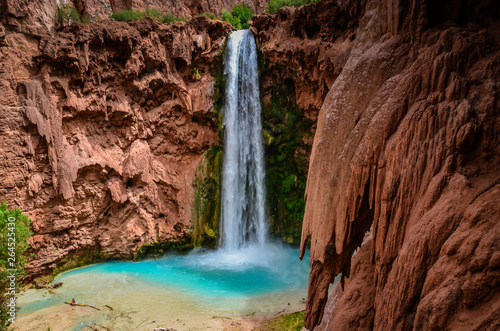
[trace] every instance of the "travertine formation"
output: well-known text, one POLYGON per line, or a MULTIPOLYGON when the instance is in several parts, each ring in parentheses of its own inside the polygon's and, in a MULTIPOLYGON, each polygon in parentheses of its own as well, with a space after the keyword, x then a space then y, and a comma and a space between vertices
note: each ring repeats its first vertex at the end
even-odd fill
POLYGON ((97 250, 109 257, 131 257, 141 244, 160 241, 172 241, 189 236, 193 195, 193 178, 202 155, 211 145, 220 143, 213 106, 216 86, 214 75, 225 38, 231 29, 230 24, 201 17, 189 21, 162 25, 147 19, 131 24, 110 21, 99 24, 74 24, 51 36, 47 35, 39 39, 9 30, 4 33, 0 74, 2 78, 0 146, 2 151, 0 194, 12 207, 19 207, 30 215, 35 234, 31 239, 32 251, 36 254, 26 269, 32 277, 51 271, 65 256, 97 250))
MULTIPOLYGON (((321 323, 320 330, 437 330, 493 330, 499 327, 500 283, 500 143, 499 90, 500 72, 499 23, 494 18, 499 6, 488 2, 465 2, 454 12, 452 2, 417 1, 406 4, 394 1, 367 1, 348 60, 332 86, 320 110, 311 158, 306 194, 306 209, 302 238, 302 255, 309 235, 311 239, 311 269, 306 314, 306 327, 312 329, 321 323), (343 275, 344 291, 336 289, 324 314, 329 284, 339 272, 343 275), (372 239, 367 241, 357 255, 353 254, 371 227, 372 239)), ((357 2, 338 4, 347 7, 357 2)))

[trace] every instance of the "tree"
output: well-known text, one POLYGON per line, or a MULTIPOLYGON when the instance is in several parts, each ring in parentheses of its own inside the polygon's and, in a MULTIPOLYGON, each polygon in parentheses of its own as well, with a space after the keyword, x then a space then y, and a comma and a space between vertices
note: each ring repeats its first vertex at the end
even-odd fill
POLYGON ((9 321, 15 314, 18 308, 15 304, 15 297, 19 289, 19 282, 25 275, 25 267, 27 259, 24 254, 29 247, 27 242, 32 233, 30 229, 31 225, 31 220, 18 209, 9 210, 5 201, 0 207, 0 305, 0 330, 4 329, 9 325, 12 320, 9 321))

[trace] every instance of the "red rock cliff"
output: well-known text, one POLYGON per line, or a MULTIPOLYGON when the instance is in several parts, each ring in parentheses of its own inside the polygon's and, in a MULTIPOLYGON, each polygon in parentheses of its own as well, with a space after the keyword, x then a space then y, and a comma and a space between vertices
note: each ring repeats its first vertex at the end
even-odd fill
POLYGON ((102 0, 63 0, 59 1, 39 0, 2 0, 0 3, 0 20, 2 24, 7 26, 20 32, 36 35, 42 35, 48 33, 54 33, 59 23, 59 19, 57 13, 58 3, 66 3, 74 6, 83 17, 95 22, 107 17, 111 13, 131 9, 137 9, 144 10, 147 8, 152 8, 157 9, 165 13, 170 13, 180 16, 196 17, 202 13, 209 12, 219 15, 223 9, 230 11, 233 6, 240 4, 249 6, 253 13, 263 13, 268 1, 264 0, 211 0, 207 1, 195 0, 102 0))
POLYGON ((230 24, 201 17, 188 21, 161 25, 149 19, 134 23, 108 22, 97 24, 75 24, 41 39, 7 29, 2 35, 0 70, 0 129, 2 158, 0 164, 0 196, 13 207, 19 207, 31 217, 35 234, 30 241, 34 255, 27 269, 31 277, 48 272, 69 255, 101 250, 105 256, 130 257, 141 244, 157 241, 172 241, 189 236, 193 193, 193 178, 204 151, 219 141, 216 119, 212 111, 215 89, 214 71, 225 39, 231 28, 230 24))
MULTIPOLYGON (((306 313, 306 328, 325 330, 437 330, 491 330, 500 328, 500 246, 500 136, 499 95, 500 67, 498 3, 491 1, 388 1, 324 1, 322 5, 338 8, 336 12, 345 14, 359 7, 362 13, 353 25, 357 27, 348 56, 330 88, 319 113, 308 175, 301 253, 306 249, 306 239, 311 236, 311 268, 306 313), (328 299, 328 285, 342 272, 344 289, 337 288, 328 299)), ((320 16, 324 10, 312 5, 310 17, 320 16)), ((330 19, 337 22, 347 18, 333 15, 330 19)), ((285 8, 278 15, 290 15, 285 8)))

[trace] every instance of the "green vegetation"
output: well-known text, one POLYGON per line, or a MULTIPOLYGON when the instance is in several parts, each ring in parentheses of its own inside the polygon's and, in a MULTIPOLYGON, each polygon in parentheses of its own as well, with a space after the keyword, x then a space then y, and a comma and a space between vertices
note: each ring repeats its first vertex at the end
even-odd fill
POLYGON ((245 5, 238 5, 233 7, 231 14, 226 10, 222 10, 221 15, 221 20, 231 23, 234 28, 239 30, 240 29, 248 29, 249 25, 248 21, 252 18, 253 15, 249 7, 245 5))
POLYGON ((79 254, 68 255, 63 258, 58 262, 58 266, 53 271, 51 276, 47 281, 50 282, 59 274, 66 271, 77 268, 104 261, 105 259, 103 258, 101 249, 94 249, 92 250, 84 251, 77 253, 79 254))
POLYGON ((199 70, 198 68, 194 68, 193 73, 193 77, 194 75, 195 80, 197 80, 201 79, 201 73, 200 75, 199 70))
POLYGON ((128 22, 132 22, 144 18, 145 13, 139 10, 123 10, 125 11, 115 12, 110 14, 109 17, 110 18, 117 21, 128 22))
POLYGON ((12 303, 13 294, 18 293, 20 282, 25 275, 25 267, 27 259, 24 254, 29 247, 27 243, 29 237, 33 234, 30 229, 32 223, 27 216, 23 214, 20 209, 9 210, 8 205, 4 202, 0 207, 0 330, 5 329, 10 323, 8 319, 10 318, 9 311, 18 310, 18 306, 7 306, 12 303), (16 278, 9 278, 12 274, 16 278), (10 284, 14 284, 13 288, 10 284))
POLYGON ((318 2, 321 0, 271 0, 266 8, 266 12, 269 13, 274 13, 276 12, 281 8, 285 6, 292 7, 298 7, 300 6, 318 2))
MULTIPOLYGON (((266 181, 267 203, 269 210, 271 232, 281 237, 284 241, 295 244, 300 242, 302 223, 305 207, 304 194, 306 185, 308 162, 308 157, 312 146, 306 142, 308 137, 312 138, 312 131, 313 121, 305 116, 303 111, 295 102, 295 89, 291 80, 281 83, 276 80, 271 85, 271 101, 263 106, 263 136, 266 147, 266 181)), ((259 55, 259 67, 262 77, 267 69, 262 55, 259 55)))
POLYGON ((89 21, 81 16, 73 5, 67 4, 60 4, 57 13, 63 24, 64 25, 69 25, 73 23, 89 23, 89 21))
POLYGON ((178 17, 170 13, 164 14, 160 10, 147 8, 145 11, 137 10, 126 10, 118 12, 114 12, 108 16, 115 21, 132 22, 148 17, 161 23, 170 23, 176 21, 185 21, 189 19, 188 17, 178 17))
POLYGON ((210 12, 206 12, 201 14, 198 16, 202 17, 204 16, 210 18, 212 20, 218 20, 219 18, 214 14, 210 12))
POLYGON ((205 152, 201 161, 198 167, 194 182, 195 193, 193 206, 192 235, 191 233, 192 242, 195 247, 200 246, 215 248, 217 246, 219 235, 219 225, 221 206, 221 179, 223 148, 220 146, 214 146, 205 152))
POLYGON ((167 241, 163 242, 153 242, 146 244, 141 245, 138 249, 135 255, 134 260, 140 260, 149 257, 161 257, 166 253, 170 251, 180 252, 184 251, 191 250, 193 247, 189 239, 179 239, 181 240, 170 242, 167 241))
POLYGON ((280 316, 280 317, 271 320, 267 322, 263 325, 262 331, 280 331, 284 330, 289 331, 300 331, 305 326, 304 319, 304 311, 294 313, 280 316))
POLYGON ((185 21, 189 20, 189 17, 178 17, 172 14, 165 14, 164 18, 163 23, 169 23, 177 21, 185 21))

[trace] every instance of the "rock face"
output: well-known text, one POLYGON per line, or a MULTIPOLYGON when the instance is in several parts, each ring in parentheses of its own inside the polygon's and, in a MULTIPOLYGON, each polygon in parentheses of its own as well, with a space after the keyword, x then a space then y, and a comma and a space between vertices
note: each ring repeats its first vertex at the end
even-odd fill
POLYGON ((322 1, 315 5, 302 6, 296 9, 285 7, 275 14, 257 15, 252 18, 251 28, 255 35, 261 54, 259 63, 262 101, 264 105, 262 117, 266 146, 266 190, 269 209, 270 231, 290 243, 299 244, 301 236, 302 222, 305 205, 303 197, 306 184, 308 164, 319 109, 332 84, 343 68, 352 48, 359 14, 359 6, 354 6, 347 9, 341 8, 333 1, 322 1))
POLYGON ((49 1, 48 0, 10 0, 6 1, 0 1, 0 21, 4 24, 16 29, 17 31, 37 35, 50 34, 54 33, 59 23, 58 12, 58 3, 66 3, 74 6, 82 16, 92 21, 98 21, 102 19, 106 19, 110 13, 131 9, 137 9, 144 10, 147 8, 152 8, 157 9, 165 13, 170 13, 180 16, 196 17, 202 13, 209 12, 219 15, 223 9, 231 11, 232 7, 239 4, 247 5, 251 9, 253 13, 263 13, 268 2, 264 0, 212 0, 208 1, 192 0, 74 0, 49 1))
POLYGON ((222 9, 231 11, 232 7, 239 4, 246 5, 251 9, 253 13, 263 13, 268 2, 264 0, 212 0, 208 1, 194 0, 184 0, 180 1, 174 0, 107 0, 100 1, 94 0, 74 0, 75 6, 80 12, 90 18, 95 18, 105 16, 112 12, 116 12, 129 9, 137 9, 144 10, 147 8, 154 8, 166 13, 172 13, 178 16, 184 16, 195 17, 202 13, 210 12, 220 16, 222 9))
POLYGON ((188 21, 162 25, 147 19, 131 24, 116 22, 96 24, 75 24, 41 40, 9 30, 0 49, 2 58, 0 68, 1 81, 0 146, 2 152, 0 194, 12 207, 19 207, 31 217, 35 234, 30 243, 35 254, 27 269, 32 277, 48 272, 66 256, 99 249, 105 256, 130 257, 141 244, 158 241, 172 241, 189 236, 193 195, 193 178, 202 155, 211 146, 220 142, 213 108, 216 86, 213 76, 226 35, 232 30, 230 24, 201 17, 188 21))
POLYGON ((500 131, 499 100, 500 63, 498 4, 487 1, 462 1, 460 7, 451 1, 383 1, 339 1, 339 9, 360 6, 362 12, 348 58, 328 93, 319 114, 310 163, 306 192, 306 208, 303 227, 301 253, 304 254, 307 238, 311 238, 311 268, 306 313, 306 328, 322 330, 437 330, 492 330, 500 328, 500 249, 500 131), (328 286, 339 272, 343 277, 344 291, 336 289, 327 306, 328 286), (369 230, 372 238, 353 256, 369 230))
POLYGON ((273 88, 277 82, 287 82, 292 85, 295 92, 295 100, 310 118, 316 119, 317 115, 330 88, 344 66, 352 49, 358 18, 360 12, 359 5, 348 8, 340 8, 335 1, 326 0, 314 5, 303 6, 296 9, 289 7, 284 7, 275 14, 257 15, 252 18, 252 30, 256 36, 257 43, 265 59, 267 69, 261 75, 263 89, 261 93, 265 103, 269 101, 273 88))

